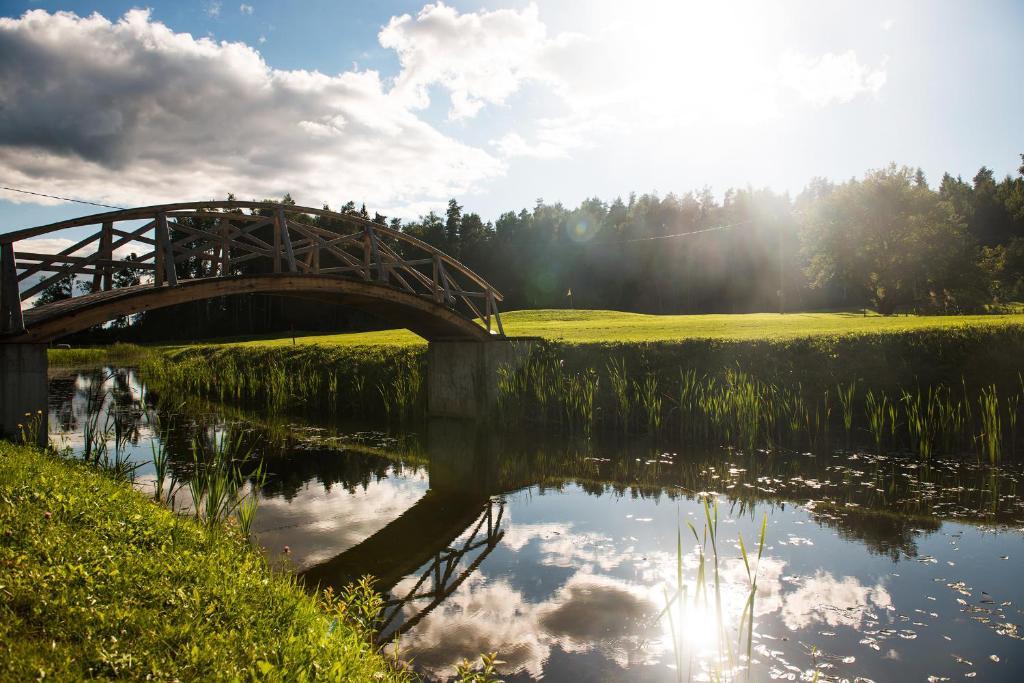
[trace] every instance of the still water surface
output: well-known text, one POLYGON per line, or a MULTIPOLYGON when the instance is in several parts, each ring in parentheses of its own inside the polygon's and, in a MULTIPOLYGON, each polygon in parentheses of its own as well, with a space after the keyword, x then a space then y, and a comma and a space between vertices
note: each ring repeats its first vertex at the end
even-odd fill
MULTIPOLYGON (((753 568, 762 520, 767 519, 766 543, 757 571, 751 680, 812 680, 817 667, 820 680, 1023 680, 1024 670, 1024 498, 1017 492, 1023 469, 1015 462, 992 470, 968 457, 930 461, 852 451, 813 455, 719 452, 693 454, 669 440, 656 446, 642 439, 580 442, 523 434, 498 436, 462 423, 436 422, 396 436, 364 424, 346 425, 309 417, 268 418, 229 406, 164 397, 160 409, 131 370, 106 368, 54 376, 51 381, 50 436, 81 453, 85 425, 107 425, 111 451, 120 434, 121 450, 139 464, 151 459, 151 441, 166 438, 178 478, 187 479, 191 439, 238 431, 264 460, 270 473, 262 492, 253 532, 273 562, 289 564, 310 584, 339 586, 368 572, 388 599, 381 635, 405 659, 427 678, 446 680, 462 659, 497 651, 505 680, 706 680, 734 639, 751 585, 738 542, 742 535, 753 568), (725 635, 718 634, 714 595, 695 601, 693 593, 706 520, 705 501, 718 512, 719 583, 725 635), (661 614, 675 588, 680 557, 689 599, 668 618, 661 614)), ((136 475, 141 488, 153 480, 152 467, 143 463, 136 475)), ((176 505, 189 506, 183 487, 176 505)))

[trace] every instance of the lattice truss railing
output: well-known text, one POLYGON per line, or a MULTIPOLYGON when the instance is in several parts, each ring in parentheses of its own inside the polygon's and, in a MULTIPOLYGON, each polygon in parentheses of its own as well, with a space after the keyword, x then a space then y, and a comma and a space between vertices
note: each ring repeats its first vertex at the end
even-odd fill
POLYGON ((269 272, 318 275, 337 275, 388 285, 442 304, 502 336, 504 332, 498 309, 502 296, 482 278, 448 254, 412 236, 353 215, 312 208, 256 202, 226 201, 144 207, 94 215, 0 235, 0 332, 23 332, 22 303, 67 277, 89 284, 84 296, 114 288, 115 274, 130 270, 143 273, 143 282, 154 287, 176 286, 180 280, 269 272), (56 253, 42 253, 25 247, 27 240, 49 237, 62 231, 91 226, 99 229, 56 253))

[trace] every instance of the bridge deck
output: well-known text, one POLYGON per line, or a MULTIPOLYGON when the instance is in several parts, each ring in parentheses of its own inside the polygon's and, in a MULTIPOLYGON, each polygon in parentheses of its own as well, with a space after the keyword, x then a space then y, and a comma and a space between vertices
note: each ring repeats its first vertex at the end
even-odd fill
POLYGON ((174 287, 143 285, 97 292, 28 309, 24 314, 25 333, 0 335, 0 343, 21 343, 46 342, 90 327, 119 316, 129 315, 190 301, 242 294, 270 294, 313 299, 349 306, 362 310, 398 327, 405 327, 431 341, 446 340, 484 341, 493 337, 483 327, 422 295, 413 294, 379 283, 358 281, 334 275, 265 274, 261 275, 200 278, 186 280, 174 287))

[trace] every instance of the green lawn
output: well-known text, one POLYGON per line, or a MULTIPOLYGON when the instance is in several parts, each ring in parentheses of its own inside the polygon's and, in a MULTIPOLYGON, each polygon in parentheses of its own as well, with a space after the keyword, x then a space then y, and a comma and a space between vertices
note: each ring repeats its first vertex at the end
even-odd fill
MULTIPOLYGON (((794 313, 782 315, 772 313, 689 315, 649 315, 608 311, 576 310, 531 310, 507 312, 501 317, 508 336, 534 336, 571 343, 675 341, 689 339, 787 339, 815 336, 874 333, 970 326, 1024 325, 1024 314, 956 316, 905 316, 893 317, 856 313, 794 313)), ((414 345, 426 342, 407 330, 388 330, 379 332, 296 336, 296 344, 359 345, 414 345)), ((291 336, 284 338, 251 340, 231 342, 240 345, 291 345, 291 336)))
POLYGON ((149 501, 130 487, 84 465, 0 440, 0 681, 42 680, 73 681, 99 679, 185 681, 312 680, 392 681, 413 678, 396 670, 368 644, 369 632, 354 624, 355 603, 310 596, 287 574, 271 572, 259 552, 235 531, 203 525, 149 501))

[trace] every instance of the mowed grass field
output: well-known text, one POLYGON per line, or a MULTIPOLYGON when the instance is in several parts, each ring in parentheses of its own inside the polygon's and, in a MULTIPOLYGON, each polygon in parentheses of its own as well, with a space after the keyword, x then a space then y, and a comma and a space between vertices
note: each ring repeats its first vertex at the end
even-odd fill
MULTIPOLYGON (((596 310, 528 310, 508 312, 502 315, 506 335, 539 337, 570 344, 660 342, 695 339, 751 340, 791 339, 805 337, 854 335, 948 328, 1024 325, 1024 313, 962 316, 884 316, 856 313, 774 313, 683 315, 652 315, 596 310)), ((296 335, 295 344, 344 345, 352 346, 383 345, 409 346, 425 344, 425 340, 406 330, 386 330, 373 332, 324 335, 296 335)), ((228 344, 269 346, 293 344, 292 336, 223 342, 228 344)))

